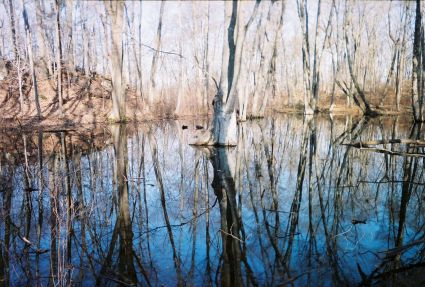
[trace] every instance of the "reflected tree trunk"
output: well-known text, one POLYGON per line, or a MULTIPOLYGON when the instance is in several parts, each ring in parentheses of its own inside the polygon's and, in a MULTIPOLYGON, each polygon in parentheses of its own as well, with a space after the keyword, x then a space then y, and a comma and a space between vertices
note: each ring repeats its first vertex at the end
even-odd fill
POLYGON ((127 178, 128 170, 128 153, 126 127, 125 125, 113 125, 111 129, 115 158, 114 156, 113 174, 115 185, 115 189, 117 197, 117 216, 115 225, 112 236, 110 241, 108 253, 103 261, 103 264, 96 281, 96 286, 101 286, 104 278, 108 271, 112 271, 114 264, 112 263, 115 247, 119 239, 117 272, 114 272, 120 281, 132 285, 137 283, 137 277, 134 264, 134 260, 135 254, 133 248, 133 236, 132 223, 130 213, 128 182, 127 178))
POLYGON ((128 171, 128 156, 127 139, 126 126, 120 125, 114 125, 111 132, 112 134, 115 153, 114 178, 116 178, 118 198, 118 214, 117 221, 120 245, 119 250, 119 260, 118 267, 120 276, 123 276, 125 281, 134 284, 137 282, 136 272, 133 261, 134 256, 133 245, 133 239, 132 222, 130 217, 129 194, 127 177, 128 171))
POLYGON ((5 169, 1 171, 3 173, 0 182, 3 187, 3 200, 4 222, 4 237, 2 242, 0 242, 0 285, 6 287, 10 286, 10 253, 11 235, 12 235, 11 231, 12 223, 11 219, 12 203, 13 181, 13 171, 10 169, 5 169), (2 181, 4 177, 5 181, 2 181))
POLYGON ((158 186, 161 198, 161 205, 163 213, 164 219, 167 229, 168 236, 172 248, 174 264, 176 272, 178 284, 179 285, 183 284, 183 280, 181 268, 181 261, 178 254, 176 247, 175 241, 170 222, 167 208, 165 191, 161 169, 158 156, 158 152, 157 143, 151 131, 148 132, 148 137, 152 153, 152 158, 154 170, 156 178, 157 186, 158 186))
POLYGON ((220 228, 222 243, 222 257, 223 261, 221 267, 221 286, 242 286, 243 283, 241 267, 241 254, 239 220, 237 215, 236 192, 234 178, 235 174, 235 165, 234 158, 235 150, 227 150, 223 148, 210 149, 210 160, 213 166, 214 172, 214 176, 212 186, 219 203, 221 220, 220 228))
POLYGON ((50 198, 49 202, 50 206, 50 271, 49 282, 50 286, 54 286, 57 282, 58 277, 58 239, 59 229, 58 222, 59 210, 58 206, 59 202, 59 193, 57 184, 56 179, 56 173, 58 169, 58 160, 56 156, 53 156, 48 166, 49 170, 49 188, 50 198))
POLYGON ((221 220, 220 227, 222 246, 222 252, 221 256, 222 262, 220 267, 221 275, 221 286, 242 286, 244 281, 242 275, 242 270, 241 263, 243 262, 247 271, 249 280, 252 285, 257 285, 256 281, 252 273, 241 247, 244 241, 241 223, 241 219, 238 210, 236 195, 237 192, 235 187, 236 149, 220 148, 210 148, 205 150, 209 157, 214 171, 214 177, 212 183, 213 189, 219 204, 221 220))

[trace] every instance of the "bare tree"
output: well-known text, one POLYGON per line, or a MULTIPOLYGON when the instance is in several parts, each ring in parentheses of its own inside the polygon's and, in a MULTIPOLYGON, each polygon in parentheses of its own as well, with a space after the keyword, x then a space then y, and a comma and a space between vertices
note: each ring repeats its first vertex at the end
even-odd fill
MULTIPOLYGON (((83 14, 84 15, 83 26, 83 62, 84 72, 86 77, 90 77, 90 72, 91 74, 90 67, 90 53, 89 55, 90 50, 90 46, 89 42, 90 40, 89 33, 89 29, 87 24, 88 20, 88 14, 86 10, 83 14)), ((88 4, 85 3, 82 3, 83 7, 88 4)), ((108 44, 108 38, 106 38, 108 44)))
POLYGON ((354 85, 355 91, 352 95, 355 103, 363 111, 365 115, 370 116, 378 115, 376 111, 372 109, 367 99, 363 88, 361 87, 354 69, 355 61, 356 60, 357 44, 360 40, 359 39, 359 34, 353 46, 349 40, 349 28, 352 23, 351 17, 352 11, 352 5, 346 3, 346 7, 344 15, 344 23, 343 27, 344 31, 345 46, 346 56, 349 74, 353 85, 354 85))
POLYGON ((112 48, 111 57, 112 63, 111 70, 113 91, 112 89, 112 111, 110 117, 111 120, 117 122, 122 122, 126 121, 126 92, 123 83, 123 67, 122 56, 123 52, 122 45, 124 3, 121 1, 107 1, 105 5, 111 18, 112 26, 112 48))
POLYGON ((39 52, 40 61, 44 70, 43 72, 48 76, 53 75, 52 63, 51 58, 49 54, 48 47, 47 43, 45 26, 43 18, 44 18, 44 12, 42 8, 39 0, 35 1, 36 11, 37 34, 37 40, 39 52))
POLYGON ((328 20, 325 30, 322 47, 319 51, 318 43, 319 39, 319 24, 321 12, 321 7, 322 1, 319 0, 317 4, 317 9, 315 29, 313 50, 310 49, 309 34, 309 29, 307 0, 301 0, 301 2, 297 1, 298 7, 298 14, 300 19, 303 36, 302 54, 303 58, 304 81, 305 87, 304 94, 304 114, 313 114, 316 110, 319 96, 320 80, 320 67, 322 55, 328 38, 333 14, 333 9, 330 9, 328 20))
POLYGON ((237 144, 237 134, 236 113, 235 108, 237 97, 237 86, 240 73, 243 50, 246 34, 258 11, 259 1, 256 1, 253 11, 247 23, 243 25, 243 11, 238 11, 238 2, 225 2, 225 22, 227 29, 224 34, 223 52, 221 70, 221 75, 219 84, 216 83, 217 89, 217 93, 214 98, 214 110, 212 128, 192 143, 196 145, 224 145, 231 146, 237 144), (234 30, 237 26, 237 31, 234 30))
POLYGON ((67 0, 66 3, 66 10, 67 16, 66 21, 67 21, 66 25, 67 31, 67 50, 66 48, 67 54, 68 64, 67 66, 68 72, 73 71, 75 66, 74 63, 74 55, 73 34, 73 1, 71 0, 67 0))
POLYGON ((13 0, 9 0, 9 14, 10 26, 12 37, 13 49, 15 60, 18 54, 18 49, 16 33, 15 13, 15 12, 13 4, 13 0))
MULTIPOLYGON (((252 111, 252 117, 263 117, 265 113, 265 109, 271 92, 272 84, 272 78, 275 74, 276 70, 276 61, 278 50, 277 45, 281 36, 283 25, 283 16, 285 12, 286 3, 282 0, 281 4, 280 15, 276 20, 278 21, 272 21, 273 27, 278 26, 275 30, 274 37, 268 40, 267 34, 271 34, 266 29, 267 25, 263 26, 262 36, 261 42, 263 42, 263 49, 260 51, 261 57, 259 72, 259 80, 254 92, 252 111)), ((267 18, 269 22, 273 8, 270 4, 267 18)))
POLYGON ((203 61, 204 83, 204 91, 203 95, 204 101, 204 106, 207 114, 208 112, 208 106, 209 98, 208 100, 209 84, 209 69, 210 71, 209 64, 209 42, 210 10, 210 2, 208 2, 208 6, 206 14, 206 18, 204 24, 204 48, 203 61))
POLYGON ((155 81, 156 73, 157 72, 158 58, 161 47, 162 24, 163 14, 164 12, 165 2, 164 0, 161 1, 159 16, 157 31, 155 41, 155 50, 153 54, 152 61, 150 79, 150 88, 148 98, 148 104, 149 104, 151 108, 154 103, 154 99, 156 91, 156 87, 157 85, 155 81))
POLYGON ((56 39, 55 45, 56 63, 56 91, 59 102, 59 107, 61 116, 63 116, 63 109, 62 76, 62 52, 61 35, 60 12, 60 2, 59 0, 55 0, 55 5, 56 21, 55 25, 56 39))
POLYGON ((413 44, 412 73, 412 104, 414 120, 417 121, 424 121, 423 110, 423 98, 422 75, 422 55, 421 51, 422 29, 422 13, 421 4, 420 0, 416 0, 416 15, 415 19, 414 40, 413 44))
MULTIPOLYGON (((24 0, 20 0, 22 1, 23 11, 23 16, 25 27, 26 46, 27 48, 29 59, 32 79, 34 96, 36 106, 37 114, 38 119, 40 120, 42 116, 41 111, 39 99, 38 88, 37 79, 34 66, 33 47, 32 35, 28 19, 28 17, 25 5, 23 1, 24 0)), ((23 108, 21 105, 21 109, 23 108)))

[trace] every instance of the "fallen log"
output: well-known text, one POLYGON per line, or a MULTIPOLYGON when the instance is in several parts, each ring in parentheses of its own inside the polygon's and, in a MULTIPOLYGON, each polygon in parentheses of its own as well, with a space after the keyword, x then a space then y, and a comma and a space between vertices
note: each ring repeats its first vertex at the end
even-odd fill
POLYGON ((341 145, 348 145, 359 148, 362 147, 368 147, 377 145, 396 144, 413 144, 417 146, 425 146, 425 140, 421 140, 403 139, 390 139, 388 140, 379 140, 365 141, 361 141, 348 143, 344 143, 341 145))
POLYGON ((387 154, 391 155, 395 155, 407 157, 425 157, 425 153, 410 153, 406 152, 394 151, 382 148, 368 147, 355 147, 358 148, 360 150, 370 151, 375 152, 387 154))

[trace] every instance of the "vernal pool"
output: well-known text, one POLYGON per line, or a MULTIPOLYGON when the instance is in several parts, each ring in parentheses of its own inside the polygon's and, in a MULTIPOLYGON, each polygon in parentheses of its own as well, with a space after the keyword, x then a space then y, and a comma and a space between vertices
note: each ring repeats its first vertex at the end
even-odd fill
POLYGON ((199 286, 221 285, 226 286, 250 285, 257 286, 347 286, 366 285, 419 286, 425 284, 424 194, 424 146, 419 144, 389 144, 359 148, 345 144, 363 141, 398 139, 423 139, 423 129, 398 118, 358 119, 349 117, 335 118, 318 117, 309 119, 290 115, 278 115, 268 118, 239 124, 239 142, 235 148, 195 148, 187 144, 196 125, 207 125, 203 120, 165 121, 137 125, 96 127, 92 130, 19 132, 7 130, 0 131, 0 286, 46 285, 199 286))

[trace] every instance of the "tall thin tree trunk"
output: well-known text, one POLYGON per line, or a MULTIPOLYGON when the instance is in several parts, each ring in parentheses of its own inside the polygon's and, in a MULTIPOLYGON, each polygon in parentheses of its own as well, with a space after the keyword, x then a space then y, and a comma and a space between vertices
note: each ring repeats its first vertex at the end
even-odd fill
MULTIPOLYGON (((178 82, 179 80, 178 87, 178 92, 176 105, 175 114, 179 115, 183 113, 183 105, 184 89, 184 85, 185 81, 183 77, 184 77, 183 59, 184 58, 180 57, 179 62, 179 77, 178 82)), ((179 53, 181 56, 183 52, 182 47, 182 42, 184 39, 183 35, 181 35, 179 41, 179 53)), ((181 28, 182 26, 182 10, 183 12, 182 6, 182 2, 180 2, 180 7, 179 5, 180 10, 179 17, 179 24, 181 28)))
POLYGON ((90 57, 89 52, 90 48, 89 41, 89 33, 87 25, 88 17, 86 10, 84 13, 85 17, 83 24, 83 60, 84 72, 86 77, 90 77, 90 57))
POLYGON ((154 103, 156 94, 157 83, 155 82, 156 72, 157 72, 158 58, 159 52, 161 48, 162 23, 163 15, 164 11, 165 1, 163 0, 161 1, 160 10, 158 24, 156 37, 155 42, 155 50, 153 54, 152 61, 151 69, 150 82, 150 88, 149 92, 148 99, 149 108, 153 108, 154 103))
POLYGON ((277 28, 273 42, 273 45, 271 53, 271 57, 269 60, 267 68, 266 84, 265 86, 264 99, 261 104, 259 108, 258 114, 261 118, 265 115, 265 111, 268 101, 270 94, 274 93, 275 89, 276 79, 275 80, 276 72, 276 60, 278 56, 278 50, 279 52, 278 44, 281 37, 283 26, 283 17, 285 12, 286 2, 282 0, 281 5, 281 11, 277 28))
POLYGON ((110 117, 111 121, 122 122, 126 121, 126 95, 125 88, 122 82, 123 80, 123 61, 122 63, 123 55, 122 41, 123 29, 123 21, 124 3, 121 1, 111 1, 109 2, 105 2, 105 5, 111 18, 112 24, 112 45, 111 60, 112 64, 111 66, 112 84, 113 88, 112 93, 112 111, 110 117))
MULTIPOLYGON (((349 74, 352 83, 355 89, 355 93, 352 94, 354 101, 359 108, 361 108, 365 115, 372 116, 376 116, 377 112, 373 110, 369 104, 368 100, 367 100, 363 89, 360 85, 355 72, 355 64, 354 59, 356 59, 356 48, 352 56, 350 49, 350 45, 348 37, 348 26, 350 25, 350 21, 348 18, 351 13, 352 6, 346 4, 346 8, 344 18, 344 23, 343 27, 344 31, 344 35, 346 50, 346 56, 349 74)), ((358 38, 355 42, 354 47, 358 46, 357 43, 358 38)))
POLYGON ((13 5, 13 0, 9 0, 9 12, 10 28, 11 30, 13 47, 14 57, 16 60, 18 53, 17 40, 16 36, 16 32, 15 11, 13 5))
POLYGON ((421 72, 421 68, 422 61, 421 56, 421 45, 422 15, 421 4, 420 0, 416 0, 416 14, 415 21, 414 40, 413 44, 412 73, 412 104, 414 120, 417 121, 423 121, 422 105, 423 101, 423 94, 421 82, 422 77, 421 72))
POLYGON ((139 67, 140 67, 138 76, 138 82, 140 94, 139 95, 143 101, 143 71, 142 44, 142 22, 143 2, 139 2, 140 7, 140 11, 139 28, 138 27, 139 33, 139 67))
POLYGON ((51 75, 53 75, 52 63, 50 55, 49 55, 47 43, 46 34, 44 30, 44 20, 43 22, 44 12, 40 4, 40 0, 36 0, 35 2, 36 12, 37 34, 37 39, 41 61, 44 67, 43 66, 44 70, 43 72, 47 75, 48 79, 51 75))
POLYGON ((68 72, 73 72, 75 66, 74 61, 74 55, 73 34, 73 1, 71 0, 66 0, 67 18, 67 40, 67 51, 68 67, 68 72))
POLYGON ((59 102, 59 107, 61 116, 63 116, 63 108, 62 85, 62 52, 61 35, 60 12, 60 2, 59 0, 55 0, 56 24, 55 22, 56 36, 56 48, 55 46, 56 54, 56 79, 57 95, 59 102))
POLYGON ((208 107, 209 99, 208 101, 209 83, 209 58, 208 60, 209 54, 209 28, 210 22, 209 24, 210 16, 210 2, 208 2, 208 6, 206 15, 206 19, 204 25, 205 28, 204 33, 204 59, 203 63, 204 77, 204 97, 203 95, 205 112, 208 114, 208 107))
MULTIPOLYGON (((37 81, 34 65, 33 50, 32 39, 32 35, 29 24, 28 17, 25 5, 23 1, 23 0, 22 1, 23 11, 23 15, 25 27, 26 44, 28 52, 31 72, 33 87, 34 97, 36 106, 37 114, 38 119, 41 120, 42 115, 40 106, 37 81)), ((22 106, 21 109, 23 108, 22 106)))
POLYGON ((309 40, 308 17, 308 13, 306 0, 301 0, 301 2, 297 2, 298 10, 298 14, 300 19, 302 32, 303 34, 302 48, 303 70, 304 92, 304 114, 313 114, 315 107, 310 106, 313 102, 311 100, 311 85, 310 81, 311 77, 310 60, 310 47, 309 40))

